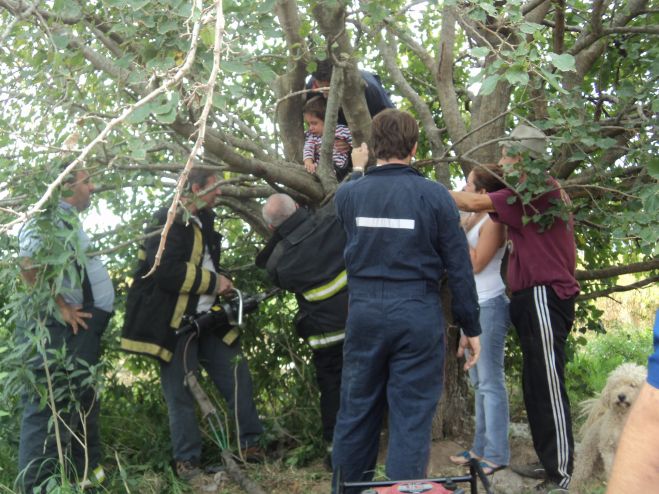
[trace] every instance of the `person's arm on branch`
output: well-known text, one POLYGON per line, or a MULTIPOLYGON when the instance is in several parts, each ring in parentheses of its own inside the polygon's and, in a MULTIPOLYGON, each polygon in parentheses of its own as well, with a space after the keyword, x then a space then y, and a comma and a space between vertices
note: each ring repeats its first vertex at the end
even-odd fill
POLYGON ((488 194, 480 194, 471 192, 457 191, 450 191, 450 193, 460 211, 480 212, 481 211, 491 212, 495 211, 493 203, 488 194))

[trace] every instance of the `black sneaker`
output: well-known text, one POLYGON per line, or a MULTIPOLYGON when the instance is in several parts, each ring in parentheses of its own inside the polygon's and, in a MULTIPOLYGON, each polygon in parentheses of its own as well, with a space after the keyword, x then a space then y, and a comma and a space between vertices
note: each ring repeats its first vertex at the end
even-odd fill
POLYGON ((546 479, 546 472, 543 465, 539 462, 529 464, 521 465, 514 465, 514 464, 510 466, 511 470, 521 476, 529 478, 544 480, 546 479))
POLYGON ((553 481, 547 479, 534 487, 534 492, 538 493, 547 494, 568 494, 569 490, 561 487, 561 486, 553 481))

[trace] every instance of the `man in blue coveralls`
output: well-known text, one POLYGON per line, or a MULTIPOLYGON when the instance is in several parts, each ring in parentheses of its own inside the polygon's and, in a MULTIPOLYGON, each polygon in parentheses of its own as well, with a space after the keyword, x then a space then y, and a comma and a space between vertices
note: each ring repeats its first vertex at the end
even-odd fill
MULTIPOLYGON (((389 108, 378 114, 372 122, 372 140, 377 166, 370 168, 363 178, 343 184, 336 193, 337 214, 347 234, 345 254, 350 299, 344 346, 344 367, 341 388, 341 402, 334 435, 333 464, 333 492, 337 492, 339 481, 367 481, 372 478, 377 458, 380 429, 386 408, 389 420, 389 443, 385 474, 392 480, 417 479, 425 477, 429 454, 432 419, 442 390, 444 355, 444 325, 439 294, 439 281, 447 273, 455 322, 463 329, 470 356, 464 367, 468 369, 476 363, 480 352, 478 302, 465 235, 460 227, 458 210, 445 187, 422 176, 409 166, 417 148, 418 125, 410 114, 389 108)), ((368 158, 368 147, 363 144, 352 153, 355 169, 363 168, 368 158)))

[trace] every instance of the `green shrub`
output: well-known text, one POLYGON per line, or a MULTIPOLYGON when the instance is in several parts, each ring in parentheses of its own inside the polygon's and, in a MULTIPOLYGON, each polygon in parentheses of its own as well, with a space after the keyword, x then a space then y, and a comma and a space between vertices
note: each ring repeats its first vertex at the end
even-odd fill
POLYGON ((578 416, 578 406, 583 400, 594 396, 601 391, 610 372, 621 364, 627 362, 637 363, 645 366, 649 355, 652 350, 652 328, 637 329, 627 325, 623 326, 618 324, 610 328, 603 334, 596 334, 586 338, 586 343, 576 351, 566 367, 566 382, 570 399, 573 406, 573 415, 578 416))

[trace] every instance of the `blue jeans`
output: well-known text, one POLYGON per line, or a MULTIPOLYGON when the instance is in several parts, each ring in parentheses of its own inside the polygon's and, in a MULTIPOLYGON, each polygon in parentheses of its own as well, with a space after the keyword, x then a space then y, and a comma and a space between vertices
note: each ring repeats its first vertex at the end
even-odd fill
POLYGON ((333 492, 337 492, 339 478, 343 481, 367 481, 372 478, 377 459, 380 431, 385 412, 388 408, 389 434, 386 473, 389 478, 399 480, 425 477, 429 455, 432 419, 442 390, 444 349, 444 329, 437 286, 429 286, 424 282, 388 282, 380 280, 355 282, 350 280, 350 301, 345 342, 340 407, 334 434, 333 451, 333 492))
MULTIPOLYGON (((225 345, 212 331, 205 331, 197 338, 193 338, 189 344, 187 359, 188 369, 197 371, 200 364, 205 368, 209 376, 226 401, 229 411, 237 417, 240 447, 246 447, 256 443, 263 431, 253 399, 252 381, 246 361, 241 351, 240 339, 230 346, 225 345)), ((172 361, 168 363, 161 363, 161 381, 168 408, 170 431, 174 460, 199 462, 201 458, 202 442, 195 410, 195 400, 184 383, 184 369, 183 356, 188 336, 179 337, 172 361)))
POLYGON ((504 353, 506 336, 510 326, 509 301, 505 294, 480 302, 481 352, 479 360, 475 366, 469 370, 469 376, 475 392, 475 410, 476 428, 472 448, 473 453, 497 465, 508 465, 510 458, 508 435, 509 419, 509 407, 504 372, 504 353))

